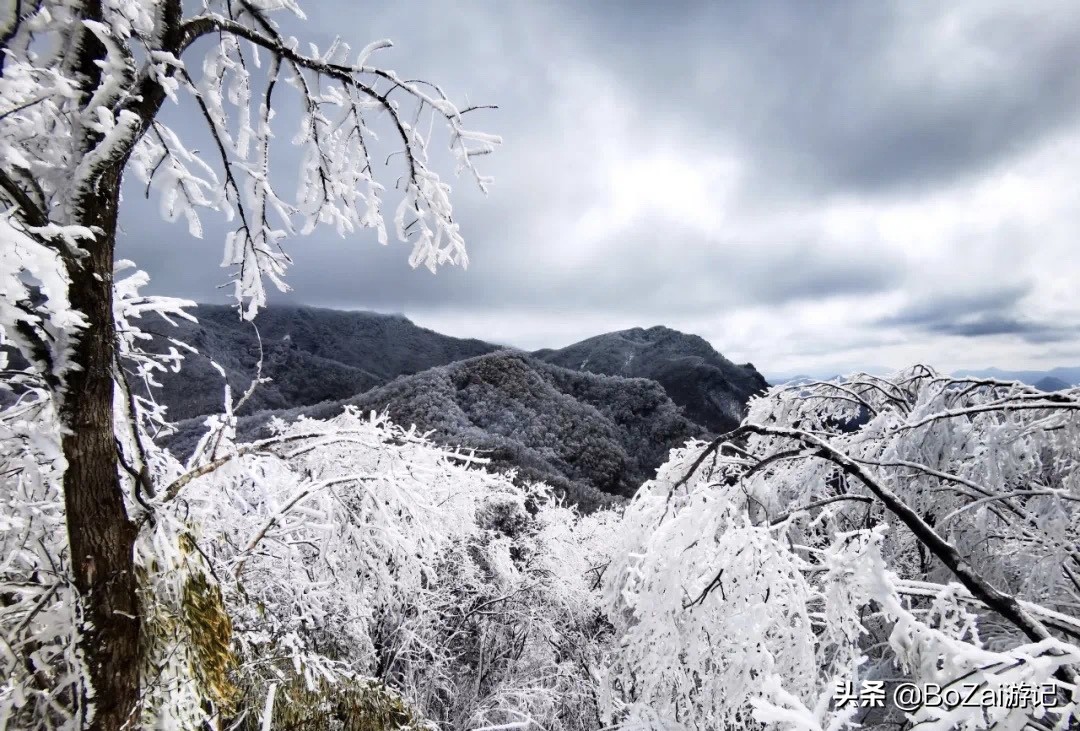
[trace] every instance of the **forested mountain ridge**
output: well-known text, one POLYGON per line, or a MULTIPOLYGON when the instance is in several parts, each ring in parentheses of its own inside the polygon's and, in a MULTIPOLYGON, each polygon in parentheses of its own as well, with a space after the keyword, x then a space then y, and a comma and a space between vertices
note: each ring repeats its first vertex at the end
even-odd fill
MULTIPOLYGON (((459 338, 442 334, 416 325, 404 315, 362 311, 349 311, 306 306, 276 305, 264 309, 254 321, 262 338, 288 342, 293 348, 364 370, 380 379, 386 380, 500 349, 500 346, 475 339, 459 338)), ((236 332, 250 331, 251 326, 239 318, 233 307, 200 305, 194 312, 203 324, 212 323, 236 332)))
POLYGON ((366 411, 387 411, 395 422, 433 433, 438 442, 482 450, 499 469, 517 469, 520 479, 550 483, 586 509, 629 495, 685 440, 731 429, 741 420, 750 396, 767 388, 764 378, 750 365, 738 366, 717 353, 705 339, 663 327, 636 329, 600 335, 559 350, 542 350, 529 354, 477 340, 454 338, 417 326, 403 316, 296 306, 267 307, 252 323, 241 320, 232 308, 202 305, 192 311, 199 322, 179 321, 179 328, 157 318, 139 326, 156 335, 154 347, 164 350, 170 337, 193 347, 179 371, 158 374, 163 386, 155 395, 182 428, 169 444, 182 456, 191 453, 206 415, 220 413, 226 380, 236 400, 258 375, 264 379, 239 409, 239 439, 265 437, 265 425, 275 416, 291 421, 302 415, 328 419, 350 405, 366 411))
POLYGON ((169 337, 198 349, 198 354, 187 354, 179 372, 159 375, 163 388, 154 396, 168 407, 169 418, 180 420, 221 411, 224 380, 210 360, 220 365, 234 394, 244 392, 256 376, 261 346, 263 378, 270 379, 260 385, 239 413, 249 414, 268 409, 283 409, 346 398, 401 376, 496 350, 500 347, 479 340, 450 337, 418 326, 402 315, 281 305, 266 308, 252 324, 239 318, 234 307, 203 304, 191 310, 198 323, 178 319, 175 326, 156 317, 139 326, 156 336, 156 348, 167 349, 169 337))
POLYGON ((646 378, 659 382, 673 401, 683 408, 687 417, 714 432, 724 432, 736 427, 744 416, 746 404, 750 397, 767 389, 769 385, 751 363, 737 365, 720 354, 703 338, 660 326, 647 329, 637 328, 595 336, 558 350, 545 349, 533 353, 536 357, 562 367, 610 375, 646 378))
MULTIPOLYGON (((403 315, 286 305, 269 306, 251 323, 241 320, 233 307, 203 304, 192 310, 199 323, 177 320, 177 327, 156 318, 140 326, 157 336, 157 348, 167 348, 166 338, 173 338, 194 347, 200 353, 187 355, 180 372, 161 374, 164 389, 155 396, 169 408, 169 417, 179 420, 220 411, 223 380, 210 361, 221 366, 234 393, 245 390, 257 373, 261 342, 263 382, 240 413, 251 414, 268 409, 283 409, 348 398, 402 376, 499 350, 503 347, 479 340, 451 337, 416 325, 403 315)), ((768 388, 764 378, 751 364, 735 365, 702 339, 663 326, 602 334, 561 349, 542 349, 531 354, 537 359, 573 370, 657 381, 689 419, 716 433, 737 426, 750 396, 768 388)))
MULTIPOLYGON (((547 482, 587 510, 611 502, 611 497, 627 497, 663 463, 671 449, 706 433, 703 428, 684 417, 658 384, 646 379, 616 377, 570 370, 542 362, 522 352, 501 351, 425 370, 349 398, 283 410, 265 411, 238 419, 237 436, 243 441, 269 436, 268 424, 274 416, 290 422, 302 416, 322 419, 337 416, 349 405, 363 412, 386 410, 395 422, 431 432, 437 441, 482 451, 496 469, 515 469, 522 480, 547 482)), ((201 430, 200 418, 183 422, 171 445, 180 455, 190 453, 201 430)))

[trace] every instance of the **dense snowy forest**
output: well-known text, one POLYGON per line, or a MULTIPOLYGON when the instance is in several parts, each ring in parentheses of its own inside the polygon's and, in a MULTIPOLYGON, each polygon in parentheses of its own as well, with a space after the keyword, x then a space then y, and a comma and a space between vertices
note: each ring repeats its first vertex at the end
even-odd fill
MULTIPOLYGON (((282 34, 276 15, 303 16, 292 0, 18 0, 6 6, 0 43, 0 494, 0 729, 472 729, 478 731, 640 729, 1071 729, 1080 722, 1080 388, 1045 392, 1013 382, 945 376, 922 364, 886 377, 865 374, 774 388, 752 398, 742 424, 712 440, 684 439, 688 426, 655 383, 636 379, 633 393, 604 379, 495 353, 386 387, 427 393, 416 413, 450 419, 451 390, 474 388, 468 368, 517 368, 513 388, 577 390, 643 434, 628 445, 615 433, 577 433, 541 457, 607 475, 626 502, 576 505, 571 491, 524 478, 482 450, 452 447, 385 415, 347 404, 329 418, 275 419, 254 439, 237 433, 238 415, 264 384, 259 377, 237 389, 222 367, 221 410, 201 420, 197 442, 182 455, 167 448, 176 426, 156 398, 162 374, 196 358, 195 346, 144 324, 190 321, 198 314, 189 301, 141 294, 149 277, 114 254, 122 177, 133 176, 196 236, 202 214, 222 215, 236 226, 224 245, 239 316, 255 321, 266 300, 264 280, 283 287, 290 240, 322 227, 408 241, 414 267, 466 262, 464 244, 436 161, 487 185, 473 164, 501 142, 466 123, 480 107, 456 106, 433 84, 405 79, 371 62, 391 44, 317 48, 282 34), (199 155, 158 115, 172 101, 197 109, 213 154, 199 155), (299 146, 299 191, 288 197, 268 171, 272 146, 299 146), (398 170, 379 183, 371 163, 375 127, 394 143, 398 170), (304 110, 297 129, 277 128, 273 110, 287 102, 304 110), (651 404, 659 419, 637 425, 639 403, 651 404), (915 687, 924 695, 903 706, 898 691, 915 687), (653 477, 636 460, 664 461, 653 477)), ((567 436, 543 414, 517 431, 552 429, 550 440, 567 436)), ((483 391, 467 403, 498 411, 500 395, 483 391)))

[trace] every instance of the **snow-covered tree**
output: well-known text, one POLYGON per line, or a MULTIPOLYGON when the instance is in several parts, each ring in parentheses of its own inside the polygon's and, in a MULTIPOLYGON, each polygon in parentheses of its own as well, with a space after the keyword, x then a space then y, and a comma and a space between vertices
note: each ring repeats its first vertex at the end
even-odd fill
MULTIPOLYGON (((186 466, 153 447, 154 476, 173 476, 158 495, 144 496, 146 521, 135 547, 142 617, 141 689, 135 726, 149 728, 264 728, 421 728, 431 720, 446 728, 596 728, 599 706, 596 679, 611 632, 600 608, 599 576, 616 522, 611 512, 582 516, 558 502, 544 486, 519 487, 514 476, 487 472, 482 457, 437 446, 412 430, 402 430, 381 417, 348 410, 333 419, 273 423, 273 436, 251 444, 231 443, 227 416, 210 417, 207 435, 186 466)), ((44 568, 63 561, 63 547, 54 530, 64 514, 56 482, 27 475, 13 500, 6 538, 12 555, 3 575, 6 591, 15 590, 17 577, 46 572, 46 580, 18 585, 26 598, 9 603, 0 617, 10 648, 29 658, 7 657, 8 684, 0 694, 0 719, 17 727, 69 728, 83 712, 75 703, 82 678, 76 643, 79 631, 72 591, 44 568)), ((12 450, 40 473, 50 469, 48 457, 23 447, 12 450)), ((126 331, 138 335, 132 297, 122 297, 128 309, 117 313, 126 331)), ((142 277, 123 279, 117 291, 129 296, 142 277)), ((30 438, 37 418, 21 423, 30 438)), ((7 453, 4 468, 17 466, 7 453)))
MULTIPOLYGON (((385 40, 354 53, 344 43, 304 48, 275 19, 303 20, 294 0, 12 0, 0 15, 0 665, 0 728, 396 728, 571 729, 847 728, 907 724, 921 728, 1075 728, 1080 720, 1080 390, 1047 394, 1013 383, 945 377, 921 366, 886 379, 866 375, 775 390, 752 403, 748 420, 734 433, 679 449, 623 511, 580 516, 541 487, 482 470, 484 460, 350 409, 332 420, 274 424, 274 434, 251 444, 237 442, 234 414, 253 392, 231 393, 186 462, 159 446, 171 425, 153 398, 157 373, 180 366, 186 345, 146 348, 141 316, 190 317, 185 301, 141 296, 146 276, 114 258, 122 183, 129 172, 197 237, 206 211, 234 222, 224 246, 239 314, 251 319, 267 299, 263 280, 284 288, 286 240, 328 224, 344 235, 366 228, 412 242, 413 266, 467 262, 446 186, 428 159, 435 126, 444 128, 458 171, 487 186, 472 164, 499 140, 471 130, 440 89, 369 63, 385 40), (972 685, 978 692, 1025 684, 1043 689, 1043 705, 925 704, 908 712, 836 703, 837 683, 972 685), (275 138, 299 147, 298 190, 287 196, 270 165, 275 138), (188 104, 203 122, 201 131, 170 129, 161 110, 168 103, 188 104), (376 163, 373 130, 382 125, 396 150, 376 163), (284 130, 274 116, 287 104, 297 109, 297 127, 284 130), (401 171, 379 183, 373 172, 387 159, 401 171), (389 196, 396 211, 388 224, 382 210, 389 196)), ((575 459, 615 475, 611 439, 583 439, 575 459)), ((478 409, 499 411, 477 391, 478 409)))
POLYGON ((842 381, 779 388, 752 402, 748 418, 736 432, 677 451, 655 480, 645 485, 628 508, 606 584, 607 602, 620 647, 607 671, 609 719, 626 727, 702 729, 763 723, 771 728, 824 729, 904 724, 905 716, 889 702, 883 708, 835 703, 837 683, 881 682, 890 690, 901 681, 972 686, 977 694, 1027 684, 1047 694, 1036 704, 925 703, 906 717, 917 728, 1073 728, 1080 720, 1080 481, 1080 389, 1049 394, 1014 383, 944 377, 921 365, 887 380, 862 374, 842 381))
POLYGON ((151 378, 155 365, 126 345, 114 288, 114 253, 123 178, 132 173, 159 198, 166 219, 184 218, 192 235, 200 236, 203 211, 217 211, 236 225, 225 241, 224 263, 233 269, 234 295, 244 316, 251 318, 265 301, 264 279, 283 288, 286 238, 325 224, 344 234, 371 227, 385 243, 384 197, 388 186, 396 189, 392 225, 399 239, 412 241, 411 264, 431 267, 468 261, 446 186, 429 163, 428 150, 435 123, 445 127, 457 165, 483 188, 488 181, 473 168, 474 157, 490 152, 499 140, 467 128, 462 116, 473 109, 454 106, 436 85, 404 79, 370 61, 390 43, 382 40, 355 51, 340 41, 321 49, 285 35, 274 13, 304 18, 295 1, 248 0, 12 0, 0 12, 0 334, 12 352, 2 366, 12 405, 3 413, 6 517, 5 541, 14 549, 7 567, 22 582, 5 587, 5 607, 17 636, 53 611, 72 613, 79 629, 70 646, 28 637, 14 657, 26 662, 41 702, 72 710, 78 724, 116 730, 132 719, 137 705, 145 601, 140 602, 136 541, 149 530, 171 466, 147 443, 154 412, 123 383, 129 370, 151 378), (299 187, 289 195, 269 168, 273 139, 300 146, 299 187), (190 105, 206 123, 198 138, 212 141, 201 153, 189 148, 192 130, 169 128, 160 112, 167 103, 190 105), (369 144, 381 124, 396 142, 399 172, 378 183, 369 144), (42 653, 56 650, 84 669, 79 678, 49 678, 42 653), (273 119, 285 104, 298 109, 298 128, 285 129, 273 119), (36 535, 43 520, 53 526, 45 546, 20 543, 20 536, 36 535), (62 494, 63 511, 49 498, 62 494))
POLYGON ((198 720, 208 688, 219 713, 236 721, 251 708, 233 702, 230 686, 240 686, 244 697, 261 701, 277 686, 269 715, 283 728, 303 716, 318 729, 337 713, 332 698, 359 684, 381 681, 399 691, 423 717, 449 729, 494 726, 590 728, 597 715, 593 678, 607 630, 598 619, 600 596, 593 567, 607 545, 613 524, 608 514, 583 517, 553 500, 547 488, 516 486, 510 476, 486 472, 476 456, 435 446, 422 436, 350 409, 332 420, 275 424, 275 436, 243 448, 223 465, 182 483, 168 509, 158 510, 159 544, 145 542, 150 555, 175 557, 148 582, 155 604, 146 614, 151 634, 161 645, 151 653, 166 670, 144 692, 147 717, 198 720), (174 606, 190 611, 184 592, 192 570, 206 571, 220 588, 219 612, 228 618, 232 640, 216 654, 199 649, 220 646, 201 636, 195 641, 174 630, 177 626, 201 633, 218 623, 173 618, 174 606), (169 535, 184 532, 187 550, 168 551, 169 535), (204 670, 194 683, 185 668, 190 661, 204 670), (231 669, 209 684, 216 662, 231 669))

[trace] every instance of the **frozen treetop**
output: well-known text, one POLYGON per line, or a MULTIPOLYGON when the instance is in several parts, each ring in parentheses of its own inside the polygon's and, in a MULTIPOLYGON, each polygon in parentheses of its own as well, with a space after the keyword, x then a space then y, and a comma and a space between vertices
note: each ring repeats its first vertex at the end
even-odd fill
POLYGON ((204 0, 193 15, 184 18, 180 1, 112 0, 102 3, 41 0, 16 4, 0 31, 4 46, 0 68, 0 190, 15 229, 75 260, 82 254, 77 242, 91 233, 79 226, 106 178, 127 166, 157 196, 165 219, 184 219, 192 236, 202 236, 202 213, 216 210, 236 225, 225 239, 223 266, 231 268, 234 295, 249 318, 265 303, 264 279, 284 290, 283 276, 290 259, 281 245, 288 238, 327 224, 343 235, 370 227, 384 244, 391 226, 398 239, 413 243, 410 264, 434 269, 443 263, 467 264, 468 258, 446 185, 431 165, 428 151, 437 125, 445 128, 458 173, 468 173, 483 191, 490 181, 473 166, 476 158, 494 150, 500 138, 467 128, 463 115, 480 107, 456 107, 436 85, 405 79, 372 61, 392 43, 381 39, 357 51, 338 40, 321 49, 285 35, 276 19, 283 14, 304 18, 296 2, 204 0), (191 148, 193 130, 172 128, 158 115, 164 102, 186 98, 199 112, 213 146, 200 152, 191 148), (271 140, 300 147, 294 192, 287 189, 280 171, 271 172, 271 140), (302 111, 293 129, 285 130, 274 118, 285 105, 302 111), (374 158, 375 128, 386 128, 394 144, 379 143, 384 160, 374 158), (400 167, 383 184, 375 179, 375 169, 388 163, 400 167), (397 190, 389 224, 386 213, 387 184, 397 190), (97 44, 102 62, 86 61, 95 55, 73 51, 97 44))

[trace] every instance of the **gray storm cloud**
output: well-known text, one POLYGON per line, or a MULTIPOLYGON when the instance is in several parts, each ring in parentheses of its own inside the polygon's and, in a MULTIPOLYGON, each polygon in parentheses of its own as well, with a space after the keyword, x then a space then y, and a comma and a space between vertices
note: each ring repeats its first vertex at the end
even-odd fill
MULTIPOLYGON (((468 270, 414 271, 407 267, 408 245, 377 246, 370 231, 343 240, 326 230, 289 242, 291 292, 277 300, 402 312, 454 334, 498 337, 524 347, 553 346, 629 324, 663 324, 700 333, 731 356, 781 371, 943 359, 942 367, 1040 363, 1051 340, 1058 358, 1076 354, 1080 300, 1073 286, 1080 269, 1069 257, 1080 216, 1076 175, 1080 161, 1080 76, 1074 50, 1080 43, 1080 5, 1062 2, 860 3, 478 3, 403 2, 363 7, 340 0, 307 2, 308 23, 288 23, 288 32, 324 45, 340 34, 357 47, 382 36, 396 41, 381 62, 408 76, 437 80, 455 100, 500 105, 473 123, 504 136, 505 146, 485 163, 496 184, 485 198, 464 179, 453 181, 457 212, 473 262, 468 270)), ((207 216, 203 240, 192 240, 182 225, 164 224, 136 184, 127 185, 121 253, 149 271, 157 292, 222 303, 227 272, 218 267, 226 223, 207 216)), ((171 123, 200 144, 200 121, 192 109, 173 109, 171 123)), ((282 149, 276 174, 286 189, 295 175, 295 159, 282 149)), ((278 109, 279 137, 289 138, 298 112, 286 106, 278 109)), ((397 176, 391 161, 384 182, 397 176)))

